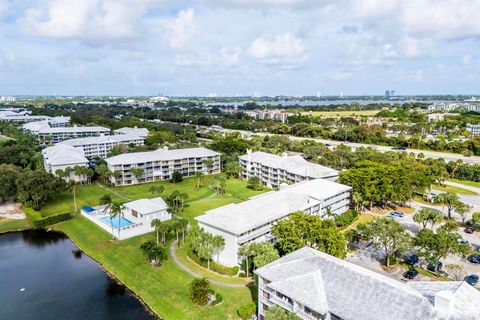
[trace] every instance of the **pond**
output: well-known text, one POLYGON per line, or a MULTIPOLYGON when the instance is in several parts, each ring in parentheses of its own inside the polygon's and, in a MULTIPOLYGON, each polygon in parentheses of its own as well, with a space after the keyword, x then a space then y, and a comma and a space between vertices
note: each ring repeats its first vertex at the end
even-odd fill
POLYGON ((99 264, 81 251, 64 235, 56 232, 36 231, 25 231, 0 235, 0 319, 13 319, 17 320, 30 319, 113 319, 118 320, 127 319, 150 320, 156 319, 126 287, 118 283, 107 274, 103 270, 99 264))

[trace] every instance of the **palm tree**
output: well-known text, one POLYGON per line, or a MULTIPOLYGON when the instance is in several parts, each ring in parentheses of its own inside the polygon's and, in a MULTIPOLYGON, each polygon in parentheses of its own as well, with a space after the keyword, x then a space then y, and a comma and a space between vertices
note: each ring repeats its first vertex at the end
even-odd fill
POLYGON ((113 224, 113 218, 117 217, 118 216, 119 223, 118 228, 118 240, 120 237, 120 222, 123 215, 122 212, 122 207, 120 204, 113 202, 112 202, 109 208, 109 215, 112 228, 112 234, 114 237, 115 239, 113 224))
POLYGON ((138 183, 138 179, 143 175, 144 171, 144 169, 139 167, 135 167, 130 170, 133 175, 134 175, 137 180, 138 183))
POLYGON ((179 218, 178 221, 181 226, 182 234, 183 245, 184 243, 185 245, 185 232, 188 227, 189 223, 187 219, 181 218, 179 218))
POLYGON ((216 235, 218 236, 214 236, 212 240, 212 244, 214 253, 217 255, 217 263, 219 263, 219 253, 221 249, 225 246, 225 240, 222 236, 216 235))
POLYGON ((76 196, 76 192, 77 182, 73 181, 75 180, 70 180, 67 185, 67 189, 72 192, 73 196, 74 208, 74 214, 77 214, 77 207, 76 196))
POLYGON ((179 196, 180 201, 181 205, 182 213, 184 209, 184 205, 185 199, 186 201, 189 197, 187 193, 181 193, 179 196))
MULTIPOLYGON (((156 240, 158 246, 159 244, 159 234, 162 232, 163 228, 163 224, 161 220, 159 219, 153 219, 151 222, 151 226, 155 229, 156 233, 156 240)), ((162 243, 163 241, 163 234, 162 236, 162 243)))
POLYGON ((199 171, 196 171, 194 175, 196 183, 196 190, 199 190, 201 181, 202 181, 204 176, 203 172, 199 171))
POLYGON ((160 185, 156 186, 152 186, 149 188, 149 192, 153 194, 154 196, 157 195, 158 195, 158 196, 164 192, 164 187, 163 185, 160 185))

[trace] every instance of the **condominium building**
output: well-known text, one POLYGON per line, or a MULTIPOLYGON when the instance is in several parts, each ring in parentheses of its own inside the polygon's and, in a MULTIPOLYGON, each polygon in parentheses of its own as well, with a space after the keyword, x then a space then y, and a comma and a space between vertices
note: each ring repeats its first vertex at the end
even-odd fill
POLYGON ((335 180, 338 178, 339 172, 333 169, 306 161, 304 158, 298 155, 290 156, 285 152, 280 156, 263 152, 252 152, 249 149, 246 154, 239 157, 239 162, 244 169, 243 176, 249 178, 256 175, 266 186, 277 189, 282 182, 290 182, 294 183, 306 180, 316 179, 320 178, 324 179, 335 180))
POLYGON ((250 111, 245 111, 245 114, 255 119, 262 120, 270 120, 279 121, 283 123, 285 123, 288 121, 288 117, 292 115, 292 113, 288 113, 284 111, 280 110, 248 110, 250 111))
MULTIPOLYGON (((64 171, 68 168, 81 167, 87 167, 89 162, 84 155, 82 150, 77 149, 72 146, 59 144, 54 146, 48 147, 42 150, 42 154, 44 161, 44 167, 46 171, 52 173, 53 175, 57 175, 57 171, 60 170, 64 171)), ((87 176, 82 174, 81 175, 77 175, 72 171, 67 179, 71 179, 79 182, 83 182, 87 181, 87 176)))
POLYGON ((147 128, 140 128, 134 127, 132 128, 128 127, 124 127, 119 129, 114 130, 114 134, 119 135, 131 135, 138 136, 144 138, 148 137, 149 131, 147 128))
POLYGON ((272 240, 271 229, 276 222, 287 217, 291 212, 302 211, 306 213, 322 217, 329 211, 333 214, 340 214, 348 210, 350 199, 350 187, 323 179, 314 179, 316 180, 305 181, 292 185, 282 185, 279 191, 273 191, 254 197, 247 201, 236 204, 231 204, 208 211, 203 215, 196 218, 200 227, 211 234, 222 236, 225 240, 225 246, 219 253, 219 260, 222 265, 233 266, 239 264, 238 251, 241 246, 247 243, 268 241, 272 240))
POLYGON ((131 146, 129 145, 138 146, 144 144, 144 138, 134 135, 121 134, 117 135, 112 135, 80 138, 66 140, 58 143, 72 146, 82 151, 86 157, 95 157, 106 158, 113 147, 120 145, 131 146))
POLYGON ((329 255, 308 247, 304 247, 254 271, 258 278, 258 319, 263 320, 268 309, 274 306, 280 307, 306 320, 356 320, 360 319, 381 320, 468 320, 479 319, 480 309, 480 293, 464 281, 418 281, 402 282, 329 255))
POLYGON ((55 124, 51 125, 47 120, 45 121, 30 122, 23 125, 23 129, 37 136, 41 143, 51 144, 55 144, 64 140, 87 137, 106 135, 110 135, 110 129, 103 127, 99 126, 77 127, 78 126, 70 127, 55 127, 55 124))
POLYGON ((471 133, 472 136, 478 136, 480 133, 480 124, 472 125, 474 124, 467 123, 466 126, 466 131, 471 133))
POLYGON ((68 125, 70 121, 70 117, 64 116, 53 117, 42 115, 31 115, 31 111, 16 109, 10 109, 0 110, 0 121, 15 122, 25 122, 23 123, 45 121, 51 127, 64 127, 68 125))
POLYGON ((123 154, 105 159, 109 169, 112 172, 120 172, 120 176, 110 178, 113 185, 127 185, 162 180, 166 180, 171 178, 174 171, 179 172, 184 176, 192 176, 198 171, 208 174, 213 174, 220 173, 220 154, 211 150, 204 148, 192 148, 172 150, 168 150, 168 148, 161 148, 155 151, 130 153, 123 154), (135 168, 141 168, 143 171, 140 176, 135 176, 131 170, 135 168))

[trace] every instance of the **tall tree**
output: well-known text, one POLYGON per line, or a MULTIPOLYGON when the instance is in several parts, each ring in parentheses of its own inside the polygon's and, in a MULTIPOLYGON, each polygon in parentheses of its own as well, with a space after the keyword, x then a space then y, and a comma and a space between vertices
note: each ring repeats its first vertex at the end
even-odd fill
POLYGON ((289 253, 307 245, 310 245, 323 252, 342 258, 346 256, 346 244, 343 234, 336 228, 334 220, 322 220, 318 217, 301 212, 294 212, 286 219, 278 221, 272 228, 272 232, 276 239, 278 246, 282 253, 289 253))
POLYGON ((140 246, 140 249, 148 260, 150 261, 153 266, 158 266, 162 264, 160 263, 168 258, 167 250, 162 246, 157 243, 155 243, 155 241, 150 240, 145 242, 140 246))
POLYGON ((434 202, 442 205, 447 208, 447 216, 450 220, 451 219, 451 215, 455 207, 459 204, 460 200, 456 194, 452 192, 447 192, 449 193, 443 193, 439 194, 434 197, 434 202))
POLYGON ((395 220, 387 218, 378 218, 364 225, 367 238, 371 241, 374 248, 385 256, 385 264, 388 268, 390 265, 390 258, 401 254, 411 247, 411 238, 402 225, 401 225, 395 220))
POLYGON ((194 175, 196 184, 196 190, 199 190, 201 181, 203 180, 204 176, 203 172, 199 171, 196 171, 194 175))
POLYGON ((13 165, 1 164, 0 167, 0 203, 7 199, 10 199, 15 197, 17 193, 17 188, 16 181, 20 175, 20 168, 13 165))

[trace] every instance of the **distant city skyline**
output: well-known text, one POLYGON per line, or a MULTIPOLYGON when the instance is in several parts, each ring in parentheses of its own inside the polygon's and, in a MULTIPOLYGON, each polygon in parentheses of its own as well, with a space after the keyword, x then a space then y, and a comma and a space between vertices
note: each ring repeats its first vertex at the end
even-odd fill
POLYGON ((394 90, 395 95, 479 94, 480 66, 480 25, 476 22, 480 12, 480 1, 394 0, 390 1, 370 0, 313 1, 303 0, 220 0, 193 1, 151 0, 83 0, 28 0, 22 1, 0 0, 0 95, 31 95, 154 96, 160 93, 167 96, 207 96, 212 93, 221 96, 257 96, 261 95, 326 96, 383 95, 386 90, 394 90))

